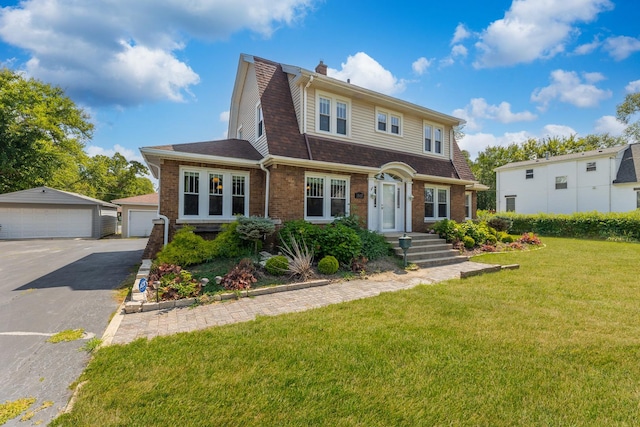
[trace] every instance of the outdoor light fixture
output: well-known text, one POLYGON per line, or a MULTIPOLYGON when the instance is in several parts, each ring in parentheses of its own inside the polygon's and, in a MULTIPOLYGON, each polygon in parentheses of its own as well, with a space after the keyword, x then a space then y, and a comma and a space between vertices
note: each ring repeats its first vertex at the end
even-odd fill
POLYGON ((404 256, 404 266, 406 269, 407 265, 407 252, 410 247, 411 249, 412 243, 412 238, 404 233, 402 237, 399 238, 399 245, 402 250, 403 250, 404 256))

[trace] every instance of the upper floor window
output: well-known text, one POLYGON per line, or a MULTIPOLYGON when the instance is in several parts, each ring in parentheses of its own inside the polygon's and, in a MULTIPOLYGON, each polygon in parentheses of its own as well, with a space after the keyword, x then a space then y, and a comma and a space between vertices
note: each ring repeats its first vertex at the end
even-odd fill
POLYGON ((247 172, 219 170, 210 170, 198 168, 182 169, 179 199, 180 207, 180 218, 196 218, 205 219, 210 218, 231 219, 236 215, 248 215, 248 186, 249 176, 247 172))
POLYGON ((376 131, 380 132, 389 133, 395 135, 401 135, 402 129, 402 115, 395 113, 378 109, 376 107, 376 131))
POLYGON ((587 162, 586 165, 586 171, 588 172, 592 171, 596 171, 596 162, 587 162))
POLYGON ((425 123, 424 126, 424 151, 430 153, 443 154, 443 129, 435 126, 431 124, 425 123))
POLYGON ((533 179, 534 177, 534 170, 532 169, 527 169, 525 175, 526 179, 533 179))
POLYGON ((555 179, 555 189, 566 189, 568 188, 567 183, 567 176, 557 176, 555 179))
POLYGON ((305 219, 329 220, 348 214, 348 203, 347 199, 349 192, 349 178, 318 175, 307 175, 305 181, 306 185, 305 192, 305 219))
POLYGON ((350 107, 349 102, 324 93, 319 93, 317 99, 317 130, 323 132, 346 136, 348 134, 350 107))
POLYGON ((243 130, 242 125, 238 127, 237 132, 237 139, 243 139, 243 130))
POLYGON ((264 133, 264 123, 263 112, 262 108, 260 104, 258 104, 256 108, 256 132, 257 138, 260 138, 264 133))
POLYGON ((449 189, 447 188, 425 186, 425 219, 439 219, 448 218, 449 214, 449 189))

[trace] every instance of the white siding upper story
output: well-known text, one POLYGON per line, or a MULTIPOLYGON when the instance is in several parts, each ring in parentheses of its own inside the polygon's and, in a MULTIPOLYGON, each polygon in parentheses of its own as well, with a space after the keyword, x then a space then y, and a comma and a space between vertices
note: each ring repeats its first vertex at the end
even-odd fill
POLYGON ((260 138, 256 138, 257 134, 257 112, 260 105, 259 91, 256 78, 255 67, 253 64, 249 64, 239 102, 237 126, 237 129, 229 129, 229 137, 234 138, 243 139, 251 142, 258 152, 264 156, 268 154, 267 138, 265 132, 260 138), (235 136, 232 132, 236 132, 235 136))
POLYGON ((622 155, 628 146, 623 146, 601 150, 546 159, 513 163, 496 169, 496 208, 497 212, 512 211, 525 214, 546 213, 569 214, 576 212, 598 211, 603 212, 624 212, 638 208, 638 199, 639 183, 613 184, 620 166, 622 155))

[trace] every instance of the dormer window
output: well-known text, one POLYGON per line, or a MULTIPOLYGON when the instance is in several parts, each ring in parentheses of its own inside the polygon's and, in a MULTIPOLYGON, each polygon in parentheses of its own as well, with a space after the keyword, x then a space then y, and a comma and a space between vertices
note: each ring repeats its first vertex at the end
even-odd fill
POLYGON ((432 124, 424 122, 424 153, 431 153, 441 155, 443 154, 443 135, 444 133, 442 128, 432 124))
POLYGON ((387 133, 395 135, 401 135, 402 127, 402 115, 398 113, 391 112, 376 108, 376 131, 378 132, 387 133))
POLYGON ((346 100, 337 98, 335 96, 319 92, 317 98, 317 121, 316 128, 318 132, 323 132, 338 135, 347 136, 349 132, 350 103, 346 100))

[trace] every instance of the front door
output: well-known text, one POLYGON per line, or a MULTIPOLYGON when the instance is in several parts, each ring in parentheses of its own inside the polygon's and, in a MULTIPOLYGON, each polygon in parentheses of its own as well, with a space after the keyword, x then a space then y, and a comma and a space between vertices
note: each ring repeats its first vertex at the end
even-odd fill
POLYGON ((381 182, 382 203, 380 204, 381 214, 381 232, 387 232, 398 231, 398 222, 401 217, 400 212, 400 194, 398 184, 394 182, 381 182))

